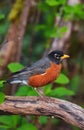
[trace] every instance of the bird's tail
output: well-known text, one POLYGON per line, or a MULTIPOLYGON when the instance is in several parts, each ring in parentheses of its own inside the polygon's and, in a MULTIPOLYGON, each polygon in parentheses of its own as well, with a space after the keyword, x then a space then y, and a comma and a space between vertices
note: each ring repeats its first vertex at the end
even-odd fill
POLYGON ((17 77, 11 77, 11 78, 7 80, 4 82, 3 83, 4 85, 8 84, 12 84, 10 85, 15 84, 28 85, 27 81, 17 77))
POLYGON ((17 84, 23 82, 15 77, 13 77, 3 82, 4 85, 9 84, 13 85, 11 84, 17 84))

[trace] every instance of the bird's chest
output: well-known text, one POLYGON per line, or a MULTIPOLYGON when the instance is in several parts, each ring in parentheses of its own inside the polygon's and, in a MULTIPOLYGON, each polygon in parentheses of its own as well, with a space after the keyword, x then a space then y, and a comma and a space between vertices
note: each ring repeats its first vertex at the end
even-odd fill
POLYGON ((36 75, 29 78, 28 83, 30 85, 34 87, 40 87, 52 82, 56 79, 57 79, 58 75, 59 76, 61 68, 61 63, 60 65, 52 64, 51 62, 51 67, 47 69, 45 73, 36 75))

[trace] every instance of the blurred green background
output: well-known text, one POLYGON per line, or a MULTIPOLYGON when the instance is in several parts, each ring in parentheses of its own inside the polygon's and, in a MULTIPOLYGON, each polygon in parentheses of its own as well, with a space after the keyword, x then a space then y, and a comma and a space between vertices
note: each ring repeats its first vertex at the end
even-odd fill
MULTIPOLYGON (((73 102, 83 107, 84 105, 84 3, 80 1, 74 0, 75 1, 67 0, 30 0, 32 1, 24 0, 1 0, 0 3, 0 46, 1 44, 0 51, 0 80, 1 78, 0 85, 0 102, 2 103, 4 100, 5 94, 9 95, 26 96, 39 96, 31 87, 24 86, 20 87, 15 87, 10 88, 10 86, 2 87, 2 82, 10 76, 11 72, 15 72, 20 69, 27 65, 29 65, 38 60, 45 55, 50 51, 54 49, 59 49, 70 55, 70 59, 64 62, 63 65, 62 72, 59 77, 55 82, 44 87, 44 92, 46 96, 50 96, 52 97, 59 98, 73 102), (11 41, 13 41, 14 45, 11 50, 11 41), (12 51, 14 53, 8 53, 12 51)), ((0 130, 38 130, 36 129, 43 130, 79 130, 79 128, 74 127, 59 119, 43 116, 37 117, 33 116, 9 115, 4 115, 4 113, 1 113, 0 118, 0 130)))

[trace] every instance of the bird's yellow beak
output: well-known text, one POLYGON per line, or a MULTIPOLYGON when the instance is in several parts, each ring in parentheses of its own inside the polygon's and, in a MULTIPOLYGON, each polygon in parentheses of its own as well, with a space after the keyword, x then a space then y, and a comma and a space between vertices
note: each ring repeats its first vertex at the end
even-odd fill
POLYGON ((63 54, 65 55, 61 56, 61 58, 62 60, 70 57, 69 55, 63 54))

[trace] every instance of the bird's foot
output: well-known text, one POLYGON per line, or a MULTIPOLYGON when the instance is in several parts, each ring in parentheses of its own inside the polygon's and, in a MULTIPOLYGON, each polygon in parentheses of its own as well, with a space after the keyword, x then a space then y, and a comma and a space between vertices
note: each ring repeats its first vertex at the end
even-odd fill
POLYGON ((42 97, 45 96, 43 90, 43 88, 34 88, 35 90, 38 94, 38 95, 42 97))

